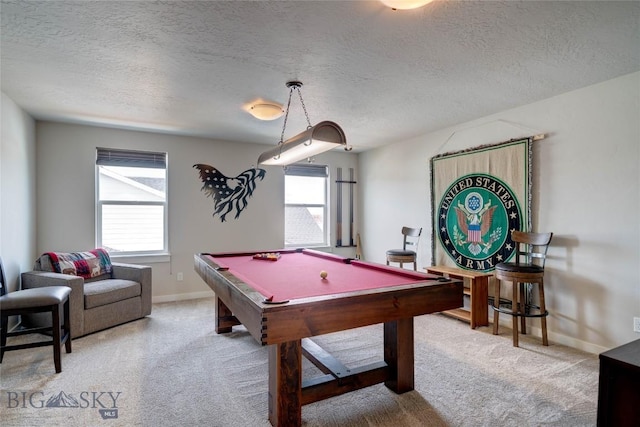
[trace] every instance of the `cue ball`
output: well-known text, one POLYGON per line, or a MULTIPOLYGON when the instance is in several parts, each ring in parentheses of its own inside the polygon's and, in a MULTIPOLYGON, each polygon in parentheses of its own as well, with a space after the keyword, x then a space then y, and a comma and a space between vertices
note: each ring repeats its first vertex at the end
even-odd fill
POLYGON ((320 272, 320 276, 322 279, 326 279, 326 278, 328 274, 327 272, 323 270, 323 271, 320 272))

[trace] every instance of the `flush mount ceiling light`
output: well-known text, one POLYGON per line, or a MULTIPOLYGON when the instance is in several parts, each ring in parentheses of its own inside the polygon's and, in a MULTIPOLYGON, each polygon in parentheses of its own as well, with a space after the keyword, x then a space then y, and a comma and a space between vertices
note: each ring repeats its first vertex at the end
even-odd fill
POLYGON ((434 0, 379 0, 384 4, 389 7, 393 9, 413 9, 421 7, 433 1, 434 0))
POLYGON ((266 121, 278 119, 280 117, 284 114, 284 111, 282 105, 276 103, 264 102, 257 102, 249 107, 248 112, 257 119, 266 121))
POLYGON ((261 154, 258 160, 258 164, 269 165, 279 165, 284 166, 313 156, 332 149, 341 145, 347 152, 352 149, 346 145, 346 138, 344 133, 340 126, 333 122, 329 121, 324 121, 312 126, 300 91, 302 83, 297 81, 287 82, 286 86, 290 89, 281 137, 277 146, 261 154), (290 108, 292 94, 294 90, 298 91, 300 101, 306 117, 308 126, 306 130, 283 142, 290 108))

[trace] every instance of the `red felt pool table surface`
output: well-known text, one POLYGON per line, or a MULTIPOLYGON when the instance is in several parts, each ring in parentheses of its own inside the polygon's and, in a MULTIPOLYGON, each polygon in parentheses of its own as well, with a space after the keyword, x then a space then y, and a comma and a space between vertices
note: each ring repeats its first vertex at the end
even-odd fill
POLYGON ((276 303, 295 299, 365 290, 412 283, 432 279, 432 275, 354 260, 348 260, 336 255, 305 249, 301 251, 293 250, 276 252, 281 256, 276 261, 256 259, 251 255, 219 254, 207 256, 221 267, 224 268, 265 296, 265 300, 276 303), (327 272, 326 280, 320 277, 321 270, 327 272))

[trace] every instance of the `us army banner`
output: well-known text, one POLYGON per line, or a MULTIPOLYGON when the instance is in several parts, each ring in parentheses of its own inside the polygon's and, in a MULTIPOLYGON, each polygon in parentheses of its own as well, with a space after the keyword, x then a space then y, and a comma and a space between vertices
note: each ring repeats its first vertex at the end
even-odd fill
POLYGON ((433 264, 487 272, 492 271, 497 263, 511 259, 515 249, 509 233, 514 229, 526 231, 530 229, 531 168, 531 138, 480 147, 470 150, 439 155, 431 159, 431 200, 433 223, 433 264))

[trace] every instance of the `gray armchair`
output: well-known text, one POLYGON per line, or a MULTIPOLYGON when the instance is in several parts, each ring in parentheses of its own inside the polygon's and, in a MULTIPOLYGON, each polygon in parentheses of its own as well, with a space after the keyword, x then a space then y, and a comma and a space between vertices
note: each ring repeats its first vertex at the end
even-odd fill
MULTIPOLYGON (((76 338, 117 325, 141 318, 151 313, 152 274, 151 267, 131 264, 111 263, 111 273, 89 278, 55 272, 49 255, 44 254, 35 262, 34 271, 22 273, 22 288, 27 289, 48 286, 67 286, 71 288, 70 300, 71 332, 72 338, 76 338)), ((50 318, 34 314, 23 317, 22 323, 30 327, 44 327, 51 323, 50 318)))

